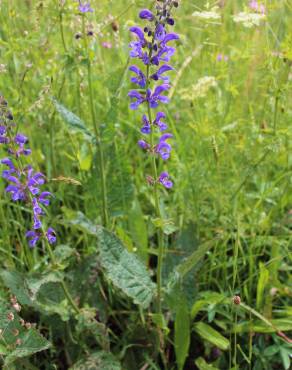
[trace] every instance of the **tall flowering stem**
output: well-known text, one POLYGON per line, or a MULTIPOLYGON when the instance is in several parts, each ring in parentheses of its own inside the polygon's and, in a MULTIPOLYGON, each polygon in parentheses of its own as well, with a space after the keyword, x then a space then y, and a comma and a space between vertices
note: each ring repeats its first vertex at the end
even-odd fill
MULTIPOLYGON (((45 225, 46 208, 50 205, 50 201, 53 195, 49 192, 42 189, 47 179, 44 174, 34 169, 31 163, 27 164, 28 160, 24 158, 29 158, 31 154, 31 150, 28 146, 29 139, 23 134, 19 133, 12 114, 8 107, 8 103, 0 93, 0 145, 3 146, 8 156, 0 160, 1 165, 3 166, 2 177, 7 183, 5 191, 10 197, 13 202, 24 203, 32 210, 31 228, 27 231, 25 235, 31 248, 35 248, 42 239, 46 246, 53 265, 57 267, 57 262, 51 246, 57 242, 57 238, 55 230, 50 226, 45 225)), ((64 282, 61 283, 65 295, 75 312, 80 312, 71 296, 64 282)))
POLYGON ((90 2, 83 2, 79 1, 79 10, 82 15, 82 25, 83 35, 84 49, 87 55, 87 75, 89 94, 89 103, 92 122, 93 127, 96 139, 97 152, 98 158, 98 165, 100 172, 100 178, 98 179, 100 182, 102 197, 102 217, 103 225, 107 227, 109 223, 108 211, 107 196, 106 179, 105 170, 104 155, 102 146, 101 135, 100 129, 97 122, 94 101, 94 95, 92 83, 92 68, 90 58, 89 47, 86 35, 86 27, 85 23, 86 17, 86 13, 94 12, 90 5, 90 2))
MULTIPOLYGON (((154 12, 148 9, 143 9, 139 14, 140 18, 148 23, 143 29, 137 26, 131 27, 130 32, 134 34, 135 40, 130 43, 130 58, 139 59, 144 67, 140 68, 139 66, 135 65, 130 66, 130 71, 134 73, 131 82, 139 86, 139 90, 131 90, 128 95, 131 99, 130 109, 134 110, 138 109, 141 104, 146 105, 146 112, 142 117, 142 124, 141 133, 146 136, 138 140, 138 144, 151 158, 151 176, 147 176, 148 183, 153 186, 156 212, 157 217, 162 221, 162 216, 159 199, 159 190, 160 186, 170 189, 174 186, 167 171, 164 171, 158 174, 157 158, 159 158, 164 162, 170 158, 171 146, 167 140, 174 138, 172 134, 168 132, 168 125, 163 121, 167 118, 164 112, 156 110, 161 103, 165 104, 169 103, 169 99, 163 94, 171 88, 169 77, 166 74, 174 69, 168 63, 175 52, 175 48, 168 45, 171 41, 178 40, 179 36, 175 33, 167 33, 168 26, 173 26, 175 22, 171 15, 173 8, 178 7, 178 2, 173 0, 163 0, 158 1, 154 12), (156 109, 155 116, 152 112, 156 109)), ((158 297, 158 311, 161 312, 162 267, 164 252, 164 240, 162 227, 158 229, 158 254, 157 275, 158 297)))

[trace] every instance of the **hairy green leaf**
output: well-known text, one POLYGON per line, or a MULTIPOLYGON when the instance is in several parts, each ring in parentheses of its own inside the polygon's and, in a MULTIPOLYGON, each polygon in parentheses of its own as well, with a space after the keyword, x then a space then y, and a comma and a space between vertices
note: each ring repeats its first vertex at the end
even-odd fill
POLYGON ((61 104, 55 99, 53 99, 53 102, 55 106, 57 111, 66 123, 71 131, 78 133, 81 133, 86 140, 92 142, 94 138, 93 134, 88 130, 84 122, 76 115, 61 104))
POLYGON ((79 361, 74 365, 69 369, 71 370, 121 370, 121 366, 120 364, 111 353, 101 351, 92 354, 86 358, 79 361))
POLYGON ((1 337, 3 341, 0 348, 0 354, 4 356, 4 363, 6 366, 11 364, 19 358, 28 356, 46 349, 50 347, 50 343, 33 328, 21 325, 19 314, 15 310, 13 307, 9 307, 8 303, 0 299, 0 321, 1 337))
POLYGON ((97 227, 97 234, 99 241, 100 262, 105 271, 107 277, 111 280, 114 285, 120 289, 127 295, 133 299, 134 303, 138 304, 146 308, 148 307, 154 296, 156 291, 156 286, 151 280, 150 276, 142 262, 133 254, 128 252, 119 239, 114 234, 101 227, 97 227))

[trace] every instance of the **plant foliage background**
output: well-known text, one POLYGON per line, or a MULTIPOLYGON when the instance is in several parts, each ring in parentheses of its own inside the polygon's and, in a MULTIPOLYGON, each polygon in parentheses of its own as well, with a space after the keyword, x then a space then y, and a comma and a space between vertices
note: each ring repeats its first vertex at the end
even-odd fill
POLYGON ((239 369, 290 369, 292 319, 291 258, 292 198, 291 194, 292 150, 291 66, 292 62, 292 4, 289 0, 261 1, 265 8, 265 17, 257 24, 248 25, 235 21, 234 16, 242 12, 253 13, 247 0, 205 1, 201 0, 181 1, 175 12, 175 32, 181 34, 173 64, 171 103, 166 108, 170 126, 175 138, 174 150, 168 165, 175 186, 169 191, 163 190, 159 198, 163 220, 155 218, 153 193, 145 178, 150 161, 136 144, 140 134, 140 116, 129 109, 129 28, 137 23, 139 10, 151 6, 156 2, 143 0, 91 0, 92 12, 81 18, 76 1, 0 0, 0 88, 20 128, 30 139, 34 166, 46 174, 49 188, 54 195, 48 218, 58 233, 58 243, 53 252, 57 264, 53 263, 43 244, 29 249, 25 234, 30 222, 30 211, 25 205, 11 202, 5 191, 5 181, 0 181, 0 248, 1 260, 0 355, 3 367, 9 369, 239 369), (97 163, 96 139, 90 111, 88 68, 90 64, 93 98, 104 156, 108 222, 106 228, 101 227, 103 218, 103 197, 97 163), (156 227, 162 228, 167 245, 163 268, 163 315, 155 311, 157 251, 156 227), (78 309, 74 310, 61 287, 64 280, 78 309))

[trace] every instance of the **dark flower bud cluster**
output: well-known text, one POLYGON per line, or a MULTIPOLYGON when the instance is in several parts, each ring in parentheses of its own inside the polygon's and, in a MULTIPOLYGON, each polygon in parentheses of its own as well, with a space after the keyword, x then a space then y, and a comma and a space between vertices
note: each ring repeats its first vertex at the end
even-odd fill
MULTIPOLYGON (((144 66, 144 70, 137 65, 133 65, 128 69, 134 74, 130 81, 138 86, 140 90, 131 90, 128 94, 131 100, 130 108, 135 111, 141 104, 146 104, 148 109, 148 114, 143 114, 141 133, 150 137, 149 140, 142 139, 138 141, 140 147, 151 154, 160 156, 165 162, 170 156, 171 146, 168 142, 174 135, 165 132, 168 128, 167 124, 163 121, 166 117, 165 113, 160 111, 156 112, 156 116, 152 120, 152 110, 158 108, 161 103, 164 104, 170 103, 168 97, 164 95, 171 87, 169 78, 166 74, 175 69, 168 64, 176 49, 169 45, 172 41, 178 40, 179 36, 175 33, 166 31, 168 26, 173 26, 175 22, 171 15, 172 9, 178 7, 178 2, 171 0, 163 0, 157 2, 155 13, 148 9, 143 9, 139 14, 141 19, 147 22, 147 25, 143 28, 136 26, 129 28, 136 39, 130 43, 130 57, 140 60, 144 66), (161 133, 157 144, 154 144, 154 132, 161 133)), ((173 185, 167 172, 162 172, 159 178, 152 180, 170 189, 173 185)))
POLYGON ((3 158, 0 162, 4 167, 2 171, 2 176, 8 184, 4 191, 10 195, 12 202, 24 202, 32 208, 33 214, 33 225, 32 230, 27 231, 26 236, 29 240, 29 245, 33 248, 42 237, 46 238, 50 244, 56 243, 56 235, 54 229, 49 227, 46 231, 42 223, 42 218, 45 214, 45 207, 49 206, 52 194, 50 192, 41 190, 45 182, 45 176, 41 172, 35 171, 32 165, 23 165, 23 158, 30 155, 31 151, 28 147, 28 138, 24 135, 17 132, 16 125, 13 120, 13 114, 9 111, 7 101, 0 94, 0 141, 7 153, 7 157, 3 158))

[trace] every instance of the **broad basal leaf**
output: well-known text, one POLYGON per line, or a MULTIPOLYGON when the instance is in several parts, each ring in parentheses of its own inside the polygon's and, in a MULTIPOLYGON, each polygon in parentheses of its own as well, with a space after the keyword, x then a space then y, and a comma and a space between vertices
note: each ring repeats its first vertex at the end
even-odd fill
POLYGON ((133 299, 135 303, 147 308, 152 300, 156 290, 156 286, 151 280, 146 268, 136 255, 129 253, 116 236, 102 227, 98 227, 97 232, 99 243, 100 262, 105 270, 107 277, 111 280, 114 285, 120 289, 127 295, 133 299))
POLYGON ((82 370, 86 369, 91 370, 121 370, 121 366, 120 364, 111 353, 101 351, 92 354, 88 357, 79 361, 68 370, 82 370))
POLYGON ((36 329, 32 328, 30 324, 25 323, 19 316, 18 312, 14 308, 9 306, 7 302, 0 299, 0 326, 2 341, 1 339, 0 354, 4 356, 4 363, 6 366, 11 364, 19 358, 25 357, 49 348, 50 344, 36 329))

